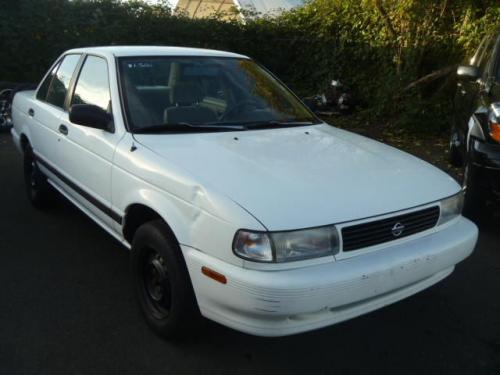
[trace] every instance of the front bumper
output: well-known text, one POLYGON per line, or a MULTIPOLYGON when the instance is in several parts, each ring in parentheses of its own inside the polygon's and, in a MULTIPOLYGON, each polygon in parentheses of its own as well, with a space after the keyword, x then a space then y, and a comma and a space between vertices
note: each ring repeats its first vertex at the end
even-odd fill
POLYGON ((434 233, 396 245, 389 244, 384 249, 343 260, 296 269, 275 271, 259 271, 246 269, 228 264, 187 246, 182 247, 201 313, 206 317, 237 330, 260 336, 284 336, 328 326, 369 312, 414 294, 440 281, 451 273, 455 265, 471 253, 477 241, 478 231, 476 226, 467 219, 461 217, 448 226, 434 233), (227 284, 221 284, 201 274, 201 266, 207 266, 227 276, 227 284))

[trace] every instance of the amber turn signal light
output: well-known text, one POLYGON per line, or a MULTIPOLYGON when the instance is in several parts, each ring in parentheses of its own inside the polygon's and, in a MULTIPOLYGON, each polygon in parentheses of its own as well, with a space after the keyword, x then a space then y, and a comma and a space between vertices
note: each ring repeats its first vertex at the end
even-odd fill
POLYGON ((495 141, 500 142, 500 123, 496 123, 492 122, 490 124, 490 135, 495 141))
POLYGON ((223 284, 227 284, 227 280, 225 276, 205 266, 204 265, 201 269, 202 273, 206 276, 210 278, 223 284))

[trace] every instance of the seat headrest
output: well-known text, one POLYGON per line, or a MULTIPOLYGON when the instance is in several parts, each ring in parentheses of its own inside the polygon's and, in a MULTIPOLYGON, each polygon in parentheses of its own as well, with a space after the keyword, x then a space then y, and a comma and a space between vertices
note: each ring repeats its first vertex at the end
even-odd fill
POLYGON ((172 104, 180 106, 188 106, 200 102, 202 98, 201 88, 202 87, 195 83, 178 83, 172 87, 170 94, 172 104))

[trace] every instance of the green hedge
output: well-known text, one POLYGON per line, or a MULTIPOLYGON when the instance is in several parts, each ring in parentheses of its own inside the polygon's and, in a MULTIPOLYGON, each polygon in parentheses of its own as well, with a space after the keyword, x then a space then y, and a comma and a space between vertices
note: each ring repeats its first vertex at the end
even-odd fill
POLYGON ((173 15, 166 4, 150 5, 139 1, 123 2, 116 0, 16 0, 0 0, 0 81, 38 81, 55 58, 66 49, 77 47, 116 44, 145 44, 178 45, 230 50, 248 55, 263 63, 301 95, 309 95, 324 89, 330 80, 339 77, 353 89, 362 106, 364 112, 376 118, 388 117, 401 127, 439 131, 447 128, 450 100, 454 84, 451 74, 433 82, 404 91, 405 86, 417 79, 441 68, 457 64, 475 48, 485 31, 496 27, 500 14, 498 0, 317 0, 309 2, 306 6, 284 14, 278 18, 248 18, 245 23, 220 21, 220 17, 200 20, 192 20, 181 15, 173 15))

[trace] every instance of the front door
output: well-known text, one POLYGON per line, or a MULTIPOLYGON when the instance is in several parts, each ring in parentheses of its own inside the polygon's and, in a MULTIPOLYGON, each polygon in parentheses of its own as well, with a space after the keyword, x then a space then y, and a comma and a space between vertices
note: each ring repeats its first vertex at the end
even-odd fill
MULTIPOLYGON (((114 151, 122 135, 121 134, 74 124, 70 122, 68 112, 61 117, 60 123, 65 134, 61 142, 61 162, 64 174, 70 179, 67 187, 73 196, 98 219, 108 227, 113 227, 113 222, 119 219, 114 216, 110 209, 111 205, 111 176, 114 151)), ((87 104, 96 105, 112 114, 112 107, 109 80, 109 73, 107 59, 92 55, 87 55, 75 83, 73 94, 70 99, 69 106, 76 104, 87 104)))

